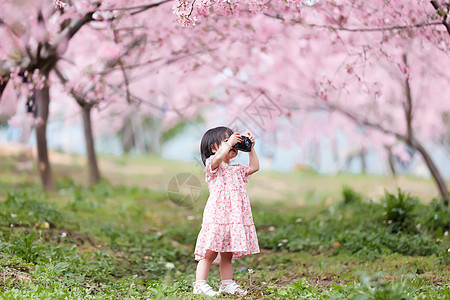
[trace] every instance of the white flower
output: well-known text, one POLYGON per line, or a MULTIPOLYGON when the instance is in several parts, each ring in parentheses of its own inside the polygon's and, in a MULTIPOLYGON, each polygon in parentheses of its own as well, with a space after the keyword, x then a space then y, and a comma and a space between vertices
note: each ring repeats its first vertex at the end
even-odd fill
POLYGON ((18 216, 16 214, 12 214, 10 215, 12 218, 16 218, 18 216))
POLYGON ((450 252, 450 247, 448 250, 449 254, 450 252))
POLYGON ((64 232, 62 232, 61 237, 64 238, 68 235, 64 232))
POLYGON ((252 269, 248 269, 248 273, 250 274, 253 274, 254 272, 254 270, 252 269))
POLYGON ((449 232, 447 230, 444 234, 444 236, 448 236, 449 232))
POLYGON ((64 8, 66 5, 66 3, 60 0, 54 0, 53 3, 54 7, 57 8, 64 8))
POLYGON ((175 266, 173 263, 169 262, 168 261, 165 265, 166 268, 169 269, 173 269, 175 266))
POLYGON ((284 243, 278 243, 278 247, 281 247, 283 244, 284 243))
POLYGON ((288 241, 287 239, 284 239, 280 242, 285 243, 289 242, 288 241))
POLYGON ((191 221, 195 219, 195 217, 190 215, 188 217, 187 215, 187 220, 191 221))
POLYGON ((296 218, 296 223, 301 223, 302 222, 302 218, 298 218, 297 220, 296 218))
POLYGON ((267 229, 272 232, 275 231, 275 227, 273 226, 271 226, 267 229))
POLYGON ((158 236, 162 236, 162 233, 161 232, 157 232, 156 235, 158 236))

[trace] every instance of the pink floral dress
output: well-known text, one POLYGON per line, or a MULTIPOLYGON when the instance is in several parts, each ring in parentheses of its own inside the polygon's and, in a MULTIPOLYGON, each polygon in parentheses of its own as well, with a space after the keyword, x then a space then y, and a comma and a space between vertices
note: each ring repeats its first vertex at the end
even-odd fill
POLYGON ((213 263, 218 264, 220 261, 220 252, 233 252, 232 260, 237 259, 244 255, 254 254, 260 252, 249 199, 245 185, 249 178, 249 165, 230 165, 224 162, 213 171, 211 167, 212 156, 206 160, 206 166, 205 168, 206 176, 205 180, 208 184, 210 194, 204 210, 202 227, 198 237, 195 249, 195 259, 198 260, 204 259, 206 251, 209 250, 219 253, 213 263))

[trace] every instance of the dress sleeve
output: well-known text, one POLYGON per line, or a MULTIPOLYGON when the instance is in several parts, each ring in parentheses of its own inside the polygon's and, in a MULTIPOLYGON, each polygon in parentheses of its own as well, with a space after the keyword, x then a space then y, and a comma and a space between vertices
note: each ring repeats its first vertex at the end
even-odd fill
POLYGON ((218 166, 216 169, 212 170, 212 156, 208 158, 207 157, 205 164, 206 162, 205 171, 205 181, 208 182, 210 181, 217 176, 218 173, 221 166, 218 166))
POLYGON ((251 175, 248 174, 250 167, 247 163, 246 165, 239 165, 239 171, 242 177, 244 182, 247 183, 249 182, 249 179, 251 175))

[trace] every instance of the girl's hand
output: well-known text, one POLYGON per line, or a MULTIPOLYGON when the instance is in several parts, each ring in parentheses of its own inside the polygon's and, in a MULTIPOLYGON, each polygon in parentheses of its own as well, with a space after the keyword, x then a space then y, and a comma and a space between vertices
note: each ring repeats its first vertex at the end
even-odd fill
POLYGON ((249 167, 248 175, 250 175, 258 171, 259 169, 259 160, 257 155, 255 149, 254 150, 255 141, 253 137, 250 132, 247 132, 248 136, 252 143, 252 148, 250 152, 249 153, 249 163, 250 169, 249 167))
POLYGON ((242 138, 240 134, 236 132, 232 134, 228 139, 229 140, 225 140, 225 142, 229 142, 232 148, 235 144, 236 144, 242 141, 242 138))
POLYGON ((254 147, 255 143, 255 141, 253 137, 250 132, 247 132, 248 136, 250 139, 252 143, 252 149, 254 147))

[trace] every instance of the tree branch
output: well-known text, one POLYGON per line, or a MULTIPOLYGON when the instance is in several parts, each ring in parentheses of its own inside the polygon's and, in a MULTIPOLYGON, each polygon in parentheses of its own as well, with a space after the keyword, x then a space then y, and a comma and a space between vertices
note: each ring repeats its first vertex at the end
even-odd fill
POLYGON ((98 10, 98 12, 121 11, 124 11, 137 10, 133 12, 132 11, 131 15, 134 15, 142 12, 165 3, 172 1, 173 0, 165 0, 155 3, 142 5, 129 7, 115 8, 109 8, 98 10))
POLYGON ((151 4, 150 4, 146 6, 143 7, 137 11, 131 13, 131 15, 135 15, 142 12, 154 7, 156 7, 167 2, 169 2, 172 0, 165 0, 157 3, 151 4))
MULTIPOLYGON (((156 58, 158 59, 149 60, 145 62, 135 64, 131 65, 124 66, 123 68, 127 70, 129 69, 133 69, 138 67, 142 67, 148 65, 149 65, 162 60, 164 58, 156 58)), ((98 72, 94 72, 94 74, 103 75, 104 75, 117 70, 122 69, 121 67, 112 67, 110 69, 98 72)))
POLYGON ((328 101, 325 105, 329 107, 330 109, 338 111, 359 124, 361 124, 378 130, 389 135, 393 135, 410 146, 412 148, 420 152, 423 158, 425 163, 434 179, 443 200, 444 205, 448 206, 450 201, 450 197, 447 186, 445 181, 441 175, 438 168, 425 148, 416 138, 408 133, 408 136, 403 135, 394 131, 385 128, 379 124, 371 122, 364 118, 360 118, 336 105, 330 104, 328 101))
POLYGON ((321 28, 325 28, 334 30, 339 31, 360 32, 373 32, 382 31, 401 30, 405 30, 415 28, 420 28, 422 27, 439 25, 442 23, 438 22, 431 22, 429 23, 420 23, 408 25, 400 25, 384 27, 368 28, 353 28, 339 27, 320 25, 312 24, 308 24, 308 26, 321 28))
MULTIPOLYGON (((86 101, 72 89, 71 88, 70 93, 77 102, 81 107, 85 107, 87 103, 86 101)), ((65 85, 68 81, 58 68, 55 65, 54 70, 57 76, 60 80, 63 85, 65 85)))
MULTIPOLYGON (((126 98, 128 103, 131 104, 132 100, 131 99, 129 85, 129 81, 125 68, 122 57, 119 57, 117 61, 117 63, 118 63, 124 79, 126 91, 126 98)), ((113 31, 114 35, 114 41, 116 44, 120 43, 118 41, 118 35, 117 31, 113 31)), ((132 46, 128 49, 131 50, 132 46)))
POLYGON ((450 22, 447 22, 447 18, 450 10, 450 4, 447 4, 447 10, 446 10, 435 0, 431 0, 430 3, 432 4, 436 11, 438 15, 443 17, 442 22, 439 24, 443 24, 450 36, 450 22))
MULTIPOLYGON (((300 24, 311 27, 315 27, 319 28, 330 29, 337 31, 361 32, 373 32, 382 31, 399 30, 403 30, 415 28, 419 28, 428 26, 432 26, 441 25, 441 22, 425 22, 407 25, 399 25, 382 27, 368 28, 350 28, 341 26, 339 27, 323 25, 316 24, 312 24, 304 23, 302 20, 292 20, 292 22, 300 24)), ((266 13, 263 15, 283 21, 287 21, 284 17, 278 14, 277 15, 273 15, 266 13)))
POLYGON ((326 106, 331 110, 335 110, 346 116, 357 123, 360 124, 370 127, 374 128, 382 132, 390 135, 394 135, 396 137, 400 140, 407 142, 407 137, 404 135, 389 129, 385 128, 379 124, 371 122, 365 118, 362 118, 353 114, 350 112, 344 109, 339 106, 326 102, 325 106, 326 106))
POLYGON ((67 34, 67 38, 70 39, 82 28, 82 26, 94 20, 93 16, 94 12, 88 12, 82 19, 76 20, 71 22, 70 26, 68 26, 67 34))

